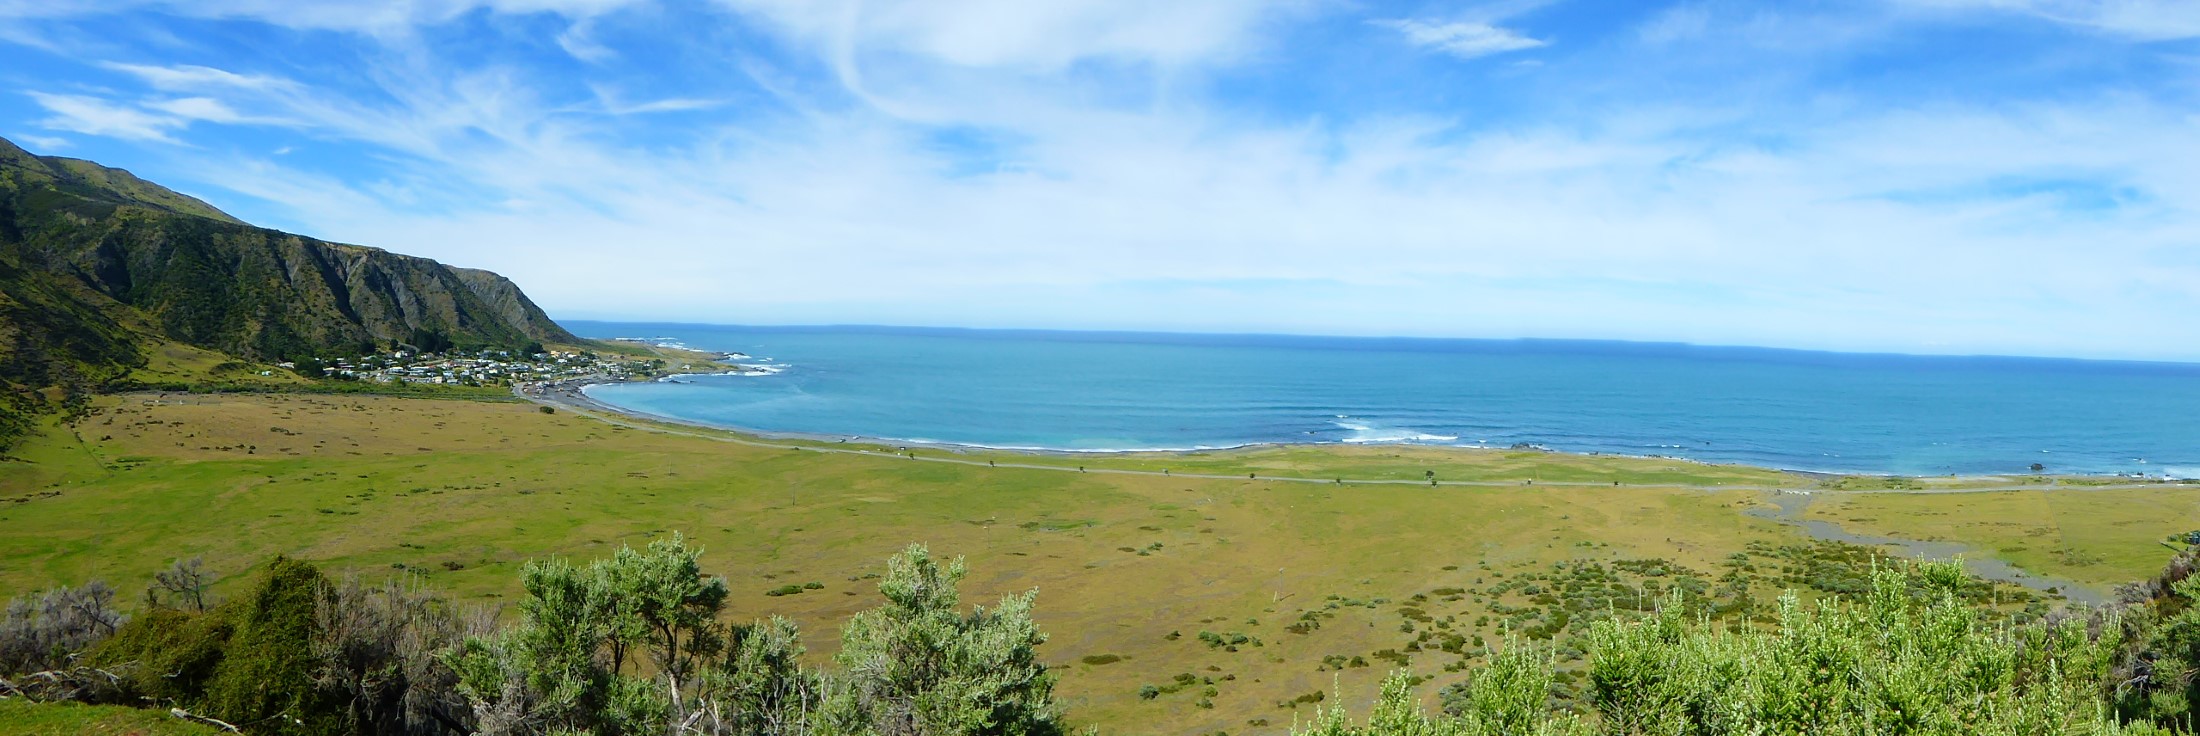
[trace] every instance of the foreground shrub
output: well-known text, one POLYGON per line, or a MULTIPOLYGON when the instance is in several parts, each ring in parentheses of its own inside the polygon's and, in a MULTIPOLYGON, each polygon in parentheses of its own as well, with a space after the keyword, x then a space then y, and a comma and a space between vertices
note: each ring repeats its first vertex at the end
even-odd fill
POLYGON ((1339 710, 1325 710, 1303 734, 1415 734, 1444 735, 1600 733, 1705 736, 1733 734, 2107 734, 2156 732, 2148 723, 2124 728, 2109 717, 2101 691, 2123 631, 2113 615, 2093 623, 2073 617, 2051 625, 2012 627, 1989 625, 1959 595, 1966 577, 1959 563, 1929 563, 1875 571, 1864 603, 1804 605, 1791 595, 1782 599, 1777 630, 1733 630, 1684 616, 1674 605, 1640 621, 1600 621, 1591 633, 1587 702, 1592 716, 1585 724, 1544 708, 1551 680, 1547 663, 1516 644, 1471 678, 1457 716, 1432 716, 1420 711, 1403 672, 1387 681, 1372 717, 1364 726, 1352 726, 1339 710))
MULTIPOLYGON (((1038 647, 1047 639, 1030 618, 1035 592, 964 610, 958 589, 966 568, 915 545, 890 558, 879 588, 886 602, 848 621, 832 668, 807 668, 797 626, 779 617, 742 626, 722 623, 728 588, 701 570, 700 553, 677 536, 585 564, 550 558, 525 564, 517 621, 498 631, 489 612, 460 607, 405 581, 330 580, 309 564, 277 557, 246 594, 198 611, 202 589, 185 584, 127 623, 107 606, 114 595, 103 586, 57 590, 12 603, 0 641, 12 667, 70 665, 42 675, 30 696, 176 707, 236 724, 249 734, 425 735, 1056 736, 1065 730, 1038 647)), ((1784 597, 1761 629, 1696 618, 1679 592, 1645 615, 1602 619, 1587 627, 1585 665, 1562 670, 1552 643, 1508 641, 1443 695, 1444 712, 1424 710, 1416 690, 1425 680, 1402 670, 1385 681, 1369 719, 1355 723, 1342 708, 1321 707, 1292 733, 1353 736, 1929 734, 2149 734, 2159 727, 2191 729, 2200 665, 2200 552, 2187 551, 2159 579, 2131 588, 2125 609, 2012 624, 1976 607, 1960 563, 1932 563, 1865 569, 1861 598, 1849 604, 1784 597)), ((1140 690, 1147 700, 1196 685, 1188 672, 1171 685, 1140 690)), ((1337 702, 1317 691, 1282 704, 1337 702)))
POLYGON ((410 581, 393 579, 370 585, 353 575, 325 589, 315 609, 317 635, 312 646, 316 686, 345 704, 349 732, 377 736, 470 732, 469 705, 458 692, 456 675, 438 657, 470 636, 486 634, 494 629, 494 612, 479 608, 458 606, 410 581))
POLYGON ((470 733, 469 711, 455 689, 455 677, 436 660, 436 654, 457 644, 467 631, 486 631, 489 618, 456 609, 437 597, 394 580, 374 587, 353 579, 334 584, 308 563, 277 557, 247 595, 195 613, 196 599, 178 599, 183 608, 154 607, 88 653, 94 664, 123 674, 121 701, 181 709, 234 724, 252 733, 389 735, 470 733))
POLYGON ((1033 649, 1046 638, 1030 620, 1031 595, 1011 596, 995 609, 960 613, 956 587, 964 571, 958 559, 943 567, 918 545, 892 558, 880 587, 889 603, 858 615, 845 627, 838 673, 802 667, 799 632, 792 623, 778 618, 745 626, 725 626, 718 621, 727 593, 722 581, 701 575, 696 551, 676 537, 581 567, 555 558, 524 566, 520 622, 493 636, 470 638, 446 657, 482 734, 545 734, 583 731, 601 736, 672 732, 706 734, 876 734, 892 736, 971 734, 1054 734, 1062 731, 1052 700, 1052 681, 1033 649))
POLYGON ((239 601, 239 609, 233 612, 234 631, 206 688, 203 705, 206 714, 233 723, 260 723, 279 720, 290 722, 283 732, 306 734, 338 734, 346 732, 343 707, 316 687, 317 664, 312 647, 320 632, 315 612, 329 582, 314 565, 278 556, 268 567, 251 595, 239 601))
POLYGON ((697 683, 696 670, 724 653, 724 637, 717 619, 727 593, 723 581, 703 576, 696 561, 701 554, 676 537, 651 544, 646 552, 623 547, 613 558, 582 567, 557 558, 526 563, 522 571, 523 598, 519 625, 494 635, 472 637, 442 659, 456 673, 458 690, 466 698, 483 734, 526 734, 584 730, 603 736, 660 732, 697 683), (656 667, 662 680, 625 675, 626 668, 638 656, 656 667))
POLYGON ((126 619, 113 609, 114 589, 96 580, 77 588, 59 587, 34 596, 10 599, 0 623, 0 675, 25 673, 64 668, 70 664, 71 657, 115 632, 126 619))
POLYGON ((2200 725, 2200 574, 2200 546, 2180 554, 2157 579, 2129 587, 2125 592, 2135 608, 2128 620, 2131 645, 2124 649, 2110 674, 2115 708, 2124 718, 2174 724, 2191 731, 2200 725))
POLYGON ((115 636, 99 644, 89 655, 97 665, 125 672, 125 693, 128 697, 160 705, 202 709, 207 689, 234 633, 234 606, 221 606, 199 614, 164 608, 150 610, 120 629, 115 636))
POLYGON ((858 717, 854 725, 888 736, 908 734, 974 734, 1039 735, 1063 732, 1052 702, 1053 677, 1037 659, 1036 647, 1047 639, 1029 616, 1037 591, 1005 597, 993 611, 978 606, 967 617, 959 611, 958 583, 966 572, 961 558, 942 566, 919 544, 890 559, 888 573, 879 586, 888 601, 883 607, 857 614, 844 629, 839 662, 848 681, 835 715, 858 717))

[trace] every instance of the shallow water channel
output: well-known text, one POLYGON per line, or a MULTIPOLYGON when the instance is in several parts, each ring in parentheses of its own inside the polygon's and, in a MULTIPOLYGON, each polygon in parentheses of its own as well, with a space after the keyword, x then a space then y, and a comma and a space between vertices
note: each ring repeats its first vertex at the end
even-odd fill
POLYGON ((2031 573, 1994 558, 1975 554, 1965 545, 1949 542, 1933 542, 1851 533, 1832 522, 1802 517, 1816 496, 1808 492, 1780 491, 1770 497, 1773 508, 1758 507, 1749 509, 1743 513, 1802 528, 1811 538, 1896 550, 1899 555, 1914 559, 1945 559, 1962 557, 1969 572, 1983 578, 2017 585, 2049 595, 2058 595, 2072 602, 2097 606, 2108 602, 2108 596, 2080 583, 2031 573))

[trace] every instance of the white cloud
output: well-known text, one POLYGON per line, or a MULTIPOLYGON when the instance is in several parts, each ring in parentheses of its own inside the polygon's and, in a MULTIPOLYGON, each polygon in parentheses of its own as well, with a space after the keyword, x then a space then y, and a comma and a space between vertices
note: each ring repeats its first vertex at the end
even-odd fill
POLYGON ((1656 44, 1664 44, 1695 39, 1703 36, 1710 31, 1712 19, 1711 8, 1700 2, 1681 2, 1660 11, 1638 29, 1638 33, 1645 42, 1656 44))
POLYGON ((250 90, 263 90, 296 86, 291 80, 267 76, 244 75, 210 67, 191 65, 159 66, 108 62, 99 64, 104 68, 129 74, 158 89, 177 91, 185 91, 228 88, 250 90))
POLYGON ((39 152, 46 152, 68 148, 72 143, 66 138, 17 133, 9 137, 20 143, 28 144, 39 152))
POLYGON ((61 18, 149 11, 198 18, 249 20, 299 30, 326 30, 380 34, 402 31, 415 26, 439 24, 478 10, 507 14, 547 13, 575 19, 595 17, 638 4, 645 0, 406 0, 398 3, 379 0, 349 0, 338 2, 309 2, 298 0, 0 0, 0 18, 61 18))
POLYGON ((725 102, 718 100, 691 98, 669 98, 640 102, 625 101, 622 95, 609 85, 594 84, 589 86, 590 91, 595 97, 602 111, 611 115, 630 115, 707 110, 724 106, 725 102))
MULTIPOLYGON (((763 17, 817 63, 862 66, 852 101, 827 78, 769 77, 782 108, 659 95, 665 79, 618 79, 606 64, 577 86, 519 66, 455 67, 432 56, 380 61, 337 86, 231 83, 240 74, 140 74, 160 95, 131 104, 48 94, 101 105, 107 129, 165 134, 257 120, 284 120, 321 145, 367 152, 372 168, 334 172, 307 160, 241 156, 233 149, 173 153, 198 180, 263 200, 274 225, 505 272, 557 315, 737 322, 857 322, 1697 340, 1830 348, 2198 356, 2200 261, 2165 258, 2200 241, 2200 150, 2161 142, 2189 139, 2193 123, 2184 109, 2124 97, 2030 104, 2006 100, 1913 109, 1890 103, 1794 111, 1599 100, 1584 111, 1469 127, 1451 114, 1347 111, 1313 120, 1243 115, 1194 95, 1120 94, 1121 89, 1197 77, 1201 67, 1261 53, 1260 28, 1288 5, 1028 3, 989 16, 987 3, 851 5, 741 2, 742 17, 763 17), (2080 212, 2056 187, 2138 192, 2129 204, 2080 212), (940 142, 942 130, 1003 142, 974 154, 940 142), (691 110, 672 128, 630 114, 691 110), (1093 61, 1109 65, 1104 95, 1087 84, 1093 61)), ((1471 50, 1533 42, 1480 16, 1491 32, 1447 31, 1443 22, 1391 28, 1471 50)))
POLYGON ((558 34, 555 39, 560 48, 579 60, 596 63, 608 61, 618 56, 617 52, 596 38, 596 16, 592 15, 575 20, 564 32, 558 34))
POLYGON ((29 96, 53 115, 40 121, 39 125, 51 129, 134 140, 179 143, 168 132, 184 127, 187 121, 173 116, 155 114, 139 109, 88 96, 29 92, 29 96))
POLYGON ((1889 0, 1899 7, 1930 10, 1988 10, 2018 13, 2087 28, 2104 33, 2148 41, 2182 39, 2200 37, 2200 3, 2189 0, 1889 0))
POLYGON ((1515 31, 1484 22, 1470 21, 1439 22, 1410 19, 1391 19, 1375 21, 1379 25, 1397 30, 1412 44, 1467 59, 1546 46, 1546 41, 1525 36, 1515 31))
POLYGON ((1310 2, 1289 0, 1047 0, 871 0, 719 0, 726 6, 821 46, 840 58, 871 51, 903 53, 958 66, 1048 71, 1085 61, 1108 61, 1169 66, 1202 63, 1239 57, 1260 45, 1259 31, 1268 22, 1306 9, 1310 2))
POLYGON ((163 112, 188 120, 227 124, 285 124, 283 120, 244 115, 231 108, 220 100, 204 97, 187 97, 173 99, 152 101, 145 104, 146 108, 163 112))
POLYGON ((223 180, 293 205, 320 233, 507 272, 558 314, 758 322, 846 321, 1686 339, 1834 348, 2134 355, 2200 334, 2184 320, 2200 265, 2141 265, 2199 233, 2200 158, 2151 144, 2187 124, 2167 111, 2128 104, 1898 111, 1825 121, 1773 150, 1698 135, 1688 110, 1612 110, 1615 119, 1651 122, 1590 133, 1531 125, 1457 137, 1439 120, 1371 119, 1339 128, 1247 126, 1194 114, 1116 115, 1036 129, 1022 169, 943 178, 938 156, 900 122, 859 111, 745 130, 740 147, 644 152, 574 140, 520 139, 490 150, 462 150, 419 172, 424 178, 460 171, 501 193, 497 205, 424 214, 392 193, 434 202, 434 183, 406 183, 378 193, 258 164, 214 163, 223 180), (2056 200, 1991 192, 1991 182, 2029 177, 2097 178, 2142 190, 2159 203, 2072 220, 2056 200), (1887 195, 1923 187, 1957 194, 1921 204, 1887 195), (1290 284, 1279 294, 1246 293, 1244 283, 1290 284))

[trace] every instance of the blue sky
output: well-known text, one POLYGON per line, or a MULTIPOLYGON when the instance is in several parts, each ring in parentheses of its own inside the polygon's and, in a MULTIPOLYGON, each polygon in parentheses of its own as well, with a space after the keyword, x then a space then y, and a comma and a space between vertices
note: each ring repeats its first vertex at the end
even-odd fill
POLYGON ((741 323, 851 323, 1427 336, 1609 338, 1852 350, 2200 360, 2200 3, 2178 0, 1542 1, 1431 3, 1223 0, 413 0, 327 4, 289 0, 0 0, 0 133, 33 150, 126 167, 263 225, 504 272, 558 317, 741 323))

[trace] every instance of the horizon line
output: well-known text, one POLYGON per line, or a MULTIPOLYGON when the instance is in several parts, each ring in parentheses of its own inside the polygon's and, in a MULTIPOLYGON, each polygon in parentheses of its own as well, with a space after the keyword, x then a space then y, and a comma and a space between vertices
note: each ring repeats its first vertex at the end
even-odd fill
POLYGON ((1345 334, 1262 331, 1212 331, 1169 329, 1027 327, 986 327, 943 325, 902 325, 864 322, 759 324, 698 322, 681 320, 552 319, 559 322, 783 330, 863 330, 1082 335, 1150 336, 1226 338, 1282 338, 1390 342, 1446 342, 1596 344, 1637 347, 1770 352, 1828 356, 2000 361, 2054 361, 2200 369, 2200 356, 2182 359, 2164 358, 2095 357, 1979 352, 1926 353, 1879 349, 1851 350, 1649 339, 1521 336, 1509 337, 1345 334))

